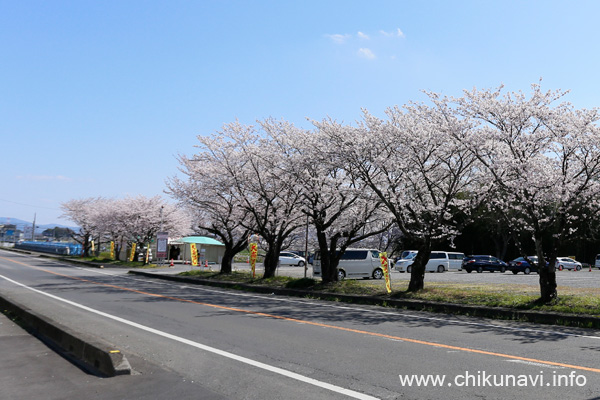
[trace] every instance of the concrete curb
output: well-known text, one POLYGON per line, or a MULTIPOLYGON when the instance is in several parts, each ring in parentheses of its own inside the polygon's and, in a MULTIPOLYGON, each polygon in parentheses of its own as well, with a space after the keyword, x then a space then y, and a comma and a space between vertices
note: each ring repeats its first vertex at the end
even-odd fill
POLYGON ((332 293, 317 292, 308 290, 272 288, 264 286, 230 282, 218 281, 161 274, 130 270, 128 273, 152 278, 192 284, 202 285, 243 290, 261 293, 300 297, 308 296, 324 300, 331 300, 359 304, 390 306, 412 310, 464 315, 505 320, 514 320, 554 325, 591 328, 600 328, 600 317, 585 315, 577 315, 513 309, 506 308, 463 305, 458 304, 386 297, 347 295, 332 293))
POLYGON ((66 358, 87 371, 101 376, 108 377, 131 374, 131 367, 125 356, 119 351, 98 339, 75 332, 51 319, 47 318, 16 302, 0 296, 0 311, 7 313, 11 317, 17 317, 17 322, 29 332, 59 352, 66 358))

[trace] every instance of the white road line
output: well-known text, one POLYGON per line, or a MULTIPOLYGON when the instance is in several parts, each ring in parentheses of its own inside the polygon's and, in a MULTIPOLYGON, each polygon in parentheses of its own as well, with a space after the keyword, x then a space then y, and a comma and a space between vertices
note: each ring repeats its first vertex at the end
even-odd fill
POLYGON ((277 367, 273 366, 228 352, 221 350, 177 336, 116 316, 106 313, 60 297, 51 294, 28 286, 1 275, 0 277, 12 283, 37 293, 54 299, 93 313, 122 323, 169 339, 215 354, 262 369, 293 379, 338 393, 357 399, 366 400, 378 400, 378 398, 374 397, 314 379, 277 367))
POLYGON ((544 368, 557 369, 565 369, 565 367, 546 364, 528 361, 520 360, 504 360, 507 362, 518 363, 533 366, 544 368))

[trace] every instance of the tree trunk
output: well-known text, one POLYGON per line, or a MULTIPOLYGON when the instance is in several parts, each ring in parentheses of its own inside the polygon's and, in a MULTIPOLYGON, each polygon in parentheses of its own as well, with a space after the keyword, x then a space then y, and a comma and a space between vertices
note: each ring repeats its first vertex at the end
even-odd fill
POLYGON ((558 296, 557 292, 556 273, 554 268, 554 264, 539 266, 538 271, 539 269, 540 296, 540 302, 545 304, 553 301, 558 296))
POLYGON ((418 249, 418 253, 414 260, 412 265, 411 276, 407 292, 416 292, 422 290, 424 286, 425 268, 430 256, 431 250, 431 242, 429 238, 426 238, 418 249))
POLYGON ((504 259, 506 255, 510 239, 510 235, 503 233, 498 233, 500 234, 494 235, 493 240, 495 249, 495 253, 496 257, 500 259, 504 259))
POLYGON ((557 289, 555 265, 556 261, 556 256, 552 254, 547 263, 542 246, 542 241, 540 237, 535 238, 536 251, 538 258, 539 284, 540 284, 540 297, 539 302, 545 304, 552 302, 553 300, 557 298, 557 289))
POLYGON ((321 249, 320 254, 321 274, 322 282, 325 284, 331 283, 337 281, 337 273, 335 273, 331 267, 330 259, 330 255, 328 250, 322 251, 321 249))
POLYGON ((82 243, 83 250, 82 257, 84 258, 89 257, 90 243, 90 235, 86 234, 87 235, 84 235, 83 245, 82 243))
POLYGON ((265 270, 263 277, 263 279, 270 278, 274 277, 279 263, 279 255, 281 247, 281 244, 278 243, 270 244, 270 245, 265 256, 264 264, 265 270))
POLYGON ((231 274, 232 272, 232 262, 235 255, 236 254, 231 246, 226 243, 225 251, 223 257, 221 261, 221 266, 220 273, 223 274, 231 274))
POLYGON ((317 229, 317 235, 320 253, 321 273, 322 280, 324 284, 330 283, 338 281, 337 267, 338 263, 335 263, 333 259, 336 253, 337 239, 332 240, 331 244, 328 243, 326 236, 323 229, 317 229))
POLYGON ((114 241, 115 245, 115 259, 116 261, 120 261, 120 254, 123 246, 121 241, 114 241))
POLYGON ((240 239, 236 240, 232 238, 231 240, 226 240, 222 237, 223 241, 225 245, 225 252, 222 259, 221 264, 221 274, 232 274, 232 266, 233 260, 235 255, 247 247, 247 243, 245 239, 240 239))
POLYGON ((332 251, 334 252, 326 251, 325 253, 321 253, 321 265, 322 277, 323 283, 332 283, 338 281, 338 268, 340 257, 341 256, 337 254, 337 250, 332 251), (326 258, 324 262, 323 254, 326 254, 326 258), (324 269, 323 265, 326 265, 326 269, 324 269))

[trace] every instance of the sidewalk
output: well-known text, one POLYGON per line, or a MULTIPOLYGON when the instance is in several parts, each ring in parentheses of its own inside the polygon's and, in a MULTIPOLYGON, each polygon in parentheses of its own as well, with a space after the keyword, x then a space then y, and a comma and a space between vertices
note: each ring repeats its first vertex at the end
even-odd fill
POLYGON ((84 372, 47 347, 46 345, 14 323, 5 315, 0 313, 0 389, 0 399, 21 400, 41 399, 48 400, 67 400, 142 399, 151 400, 200 398, 211 400, 223 400, 223 397, 210 391, 199 385, 188 382, 171 371, 167 371, 134 356, 128 355, 129 360, 136 371, 134 375, 125 375, 108 378, 101 378, 84 372))

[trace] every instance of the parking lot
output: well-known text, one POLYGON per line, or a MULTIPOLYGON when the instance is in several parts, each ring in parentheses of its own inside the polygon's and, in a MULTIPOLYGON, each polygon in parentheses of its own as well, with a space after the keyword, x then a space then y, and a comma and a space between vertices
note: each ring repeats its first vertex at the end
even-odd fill
MULTIPOLYGON (((425 278, 425 282, 440 282, 472 284, 489 283, 539 285, 539 278, 537 273, 533 273, 526 275, 520 273, 516 275, 510 272, 501 273, 497 272, 492 273, 488 272, 478 273, 474 272, 470 273, 463 271, 449 271, 443 273, 427 272, 425 278)), ((580 271, 556 271, 558 285, 579 288, 600 288, 600 270, 594 268, 590 273, 588 268, 580 271)), ((291 276, 299 278, 304 276, 304 271, 303 267, 285 266, 277 269, 277 275, 291 276)), ((406 281, 410 280, 410 274, 393 271, 391 274, 392 281, 406 281)), ((234 263, 234 269, 239 270, 250 270, 249 263, 234 263)), ((262 265, 257 264, 256 269, 256 273, 262 275, 263 271, 262 265)), ((312 277, 312 267, 308 264, 307 277, 312 277)))

